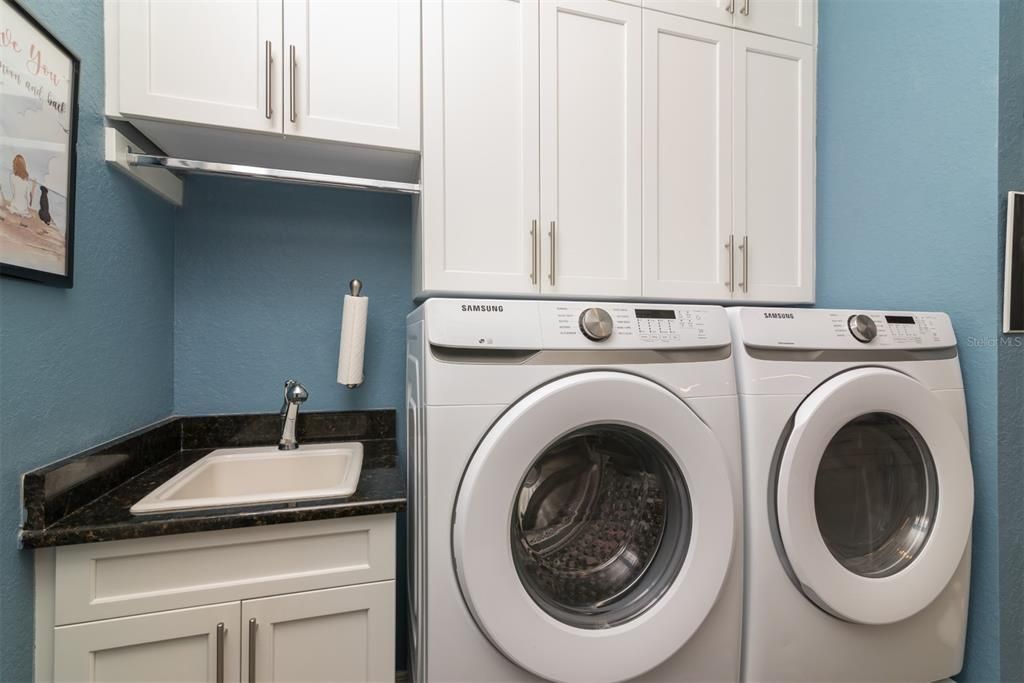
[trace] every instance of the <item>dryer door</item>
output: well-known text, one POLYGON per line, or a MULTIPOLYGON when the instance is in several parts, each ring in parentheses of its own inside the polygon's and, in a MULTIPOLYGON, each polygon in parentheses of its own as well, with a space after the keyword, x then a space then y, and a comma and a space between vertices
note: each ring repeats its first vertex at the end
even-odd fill
POLYGON ((968 445, 956 419, 926 387, 900 372, 879 368, 861 368, 841 374, 822 384, 800 405, 777 465, 777 531, 794 579, 809 598, 827 611, 843 619, 864 624, 884 624, 906 619, 930 604, 949 583, 964 554, 970 535, 973 505, 973 484, 968 445))
POLYGON ((717 438, 683 401, 663 387, 636 376, 613 372, 588 372, 561 378, 536 390, 511 407, 490 429, 471 459, 458 493, 453 529, 454 560, 463 596, 479 627, 499 650, 521 667, 548 680, 602 682, 626 680, 655 667, 679 649, 701 625, 719 595, 734 551, 737 516, 725 455, 717 438))

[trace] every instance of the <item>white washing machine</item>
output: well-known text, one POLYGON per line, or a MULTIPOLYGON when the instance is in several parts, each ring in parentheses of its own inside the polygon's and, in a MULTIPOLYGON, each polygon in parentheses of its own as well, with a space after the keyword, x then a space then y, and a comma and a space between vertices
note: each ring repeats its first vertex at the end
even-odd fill
POLYGON ((734 681, 738 679, 742 599, 742 529, 738 410, 727 317, 719 307, 649 304, 430 299, 408 317, 407 383, 410 497, 410 593, 412 672, 416 681, 574 681, 596 683, 635 679, 654 681, 734 681))
POLYGON ((743 677, 749 681, 934 681, 957 673, 962 667, 968 604, 973 487, 963 386, 953 329, 946 314, 838 310, 741 308, 730 309, 743 427, 743 458, 746 498, 746 574, 743 677))

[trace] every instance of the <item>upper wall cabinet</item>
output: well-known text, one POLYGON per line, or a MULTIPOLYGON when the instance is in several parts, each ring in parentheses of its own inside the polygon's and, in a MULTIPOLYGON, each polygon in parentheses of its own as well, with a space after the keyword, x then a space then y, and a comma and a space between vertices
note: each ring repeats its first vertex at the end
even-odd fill
POLYGON ((634 296, 641 294, 641 9, 609 0, 560 1, 512 0, 426 0, 423 4, 423 169, 418 248, 420 266, 418 293, 459 292, 493 295, 543 293, 555 295, 634 296))
POLYGON ((539 291, 539 66, 538 5, 536 0, 430 0, 423 2, 423 165, 417 250, 421 290, 505 294, 525 294, 539 291))
POLYGON ((419 4, 408 0, 284 0, 284 33, 282 65, 284 69, 284 131, 286 135, 325 140, 347 141, 381 147, 420 150, 419 125, 419 4))
POLYGON ((733 230, 736 240, 736 297, 756 301, 813 303, 814 285, 814 137, 815 119, 813 98, 815 78, 814 51, 810 46, 742 32, 735 33, 734 72, 733 167, 743 171, 734 173, 734 205, 733 230))
POLYGON ((743 29, 749 31, 811 44, 815 43, 816 29, 816 0, 641 0, 645 8, 676 15, 743 29))
POLYGON ((644 170, 643 291, 647 296, 668 297, 684 296, 699 299, 720 299, 731 297, 731 253, 733 217, 732 169, 733 163, 731 117, 733 94, 733 32, 729 28, 655 12, 644 13, 644 107, 643 144, 644 170))
POLYGON ((271 91, 274 80, 274 69, 271 61, 273 45, 281 43, 282 21, 280 0, 256 0, 249 2, 173 2, 169 0, 120 1, 112 8, 120 14, 119 111, 123 114, 264 132, 280 131, 281 119, 272 112, 271 91))
POLYGON ((641 292, 641 222, 642 160, 641 95, 642 49, 641 9, 616 2, 589 0, 541 2, 540 43, 540 119, 541 219, 543 235, 541 241, 542 291, 560 295, 635 296, 641 292))
POLYGON ((383 177, 398 180, 417 180, 420 139, 419 42, 419 3, 406 0, 113 0, 106 0, 108 115, 127 119, 170 154, 209 160, 383 177))

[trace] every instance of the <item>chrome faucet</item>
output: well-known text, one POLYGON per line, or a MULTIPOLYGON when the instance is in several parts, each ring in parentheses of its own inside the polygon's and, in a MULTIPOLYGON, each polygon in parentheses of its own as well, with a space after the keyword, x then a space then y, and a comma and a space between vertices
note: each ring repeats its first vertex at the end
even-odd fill
POLYGON ((287 380, 284 386, 284 402, 280 411, 281 421, 281 436, 278 446, 279 450, 293 450, 298 448, 299 444, 296 438, 296 423, 300 404, 308 399, 308 391, 295 380, 287 380))

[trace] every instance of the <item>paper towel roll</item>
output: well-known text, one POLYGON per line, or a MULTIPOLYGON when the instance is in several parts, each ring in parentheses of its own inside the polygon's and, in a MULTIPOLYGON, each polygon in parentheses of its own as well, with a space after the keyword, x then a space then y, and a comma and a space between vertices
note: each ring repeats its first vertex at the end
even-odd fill
POLYGON ((353 388, 363 383, 363 366, 368 305, 368 297, 346 295, 344 298, 337 383, 353 388))

